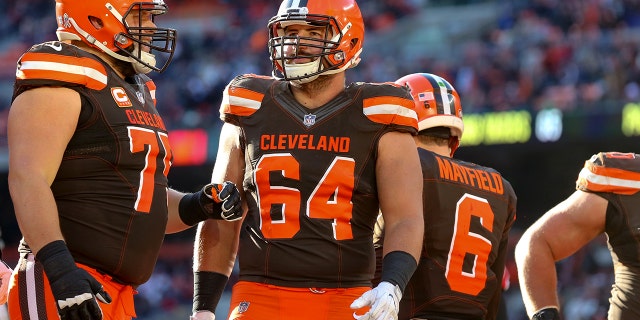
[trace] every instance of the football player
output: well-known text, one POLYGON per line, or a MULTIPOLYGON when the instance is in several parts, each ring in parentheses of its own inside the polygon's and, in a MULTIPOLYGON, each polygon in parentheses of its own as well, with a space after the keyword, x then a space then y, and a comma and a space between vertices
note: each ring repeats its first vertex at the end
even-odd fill
POLYGON ((615 282, 612 287, 609 302, 608 319, 623 320, 640 319, 640 277, 639 273, 640 261, 640 239, 638 233, 640 229, 640 154, 616 152, 599 152, 586 161, 576 180, 576 191, 567 198, 548 211, 526 230, 516 246, 515 254, 521 290, 528 315, 534 320, 561 320, 560 303, 558 299, 557 284, 556 262, 569 257, 601 234, 606 234, 609 248, 613 259, 615 282))
MULTIPOLYGON (((455 88, 446 80, 438 75, 427 73, 413 73, 398 79, 395 83, 408 87, 415 102, 415 109, 418 115, 418 135, 414 137, 422 165, 423 187, 424 238, 421 255, 417 269, 408 284, 400 304, 400 319, 496 319, 501 298, 509 231, 516 218, 516 195, 510 183, 495 170, 491 168, 453 158, 464 131, 461 100, 455 88)), ((384 232, 387 224, 381 217, 374 237, 377 248, 385 249, 384 232)))
POLYGON ((148 280, 153 270, 165 233, 181 231, 207 218, 234 220, 241 217, 239 194, 233 183, 209 185, 198 192, 186 194, 167 188, 167 176, 173 158, 167 130, 156 108, 154 83, 146 74, 152 71, 163 71, 171 61, 176 43, 176 30, 156 26, 154 17, 166 13, 167 7, 162 0, 56 0, 57 40, 36 44, 20 57, 17 66, 14 94, 8 120, 9 167, 9 187, 17 219, 23 238, 19 246, 20 258, 11 282, 9 298, 10 319, 131 319, 136 316, 132 298, 136 287, 148 280), (163 55, 162 63, 158 64, 157 54, 163 55))
POLYGON ((346 83, 346 70, 359 64, 364 38, 364 24, 359 7, 354 0, 315 0, 297 1, 285 0, 268 24, 269 38, 268 44, 273 68, 273 76, 239 75, 225 88, 220 113, 224 123, 212 182, 229 180, 243 186, 243 198, 247 211, 245 219, 233 228, 210 222, 203 223, 196 237, 194 319, 214 319, 214 311, 235 261, 238 242, 239 280, 233 287, 229 319, 396 319, 402 293, 417 264, 423 234, 420 166, 415 146, 411 137, 417 133, 417 119, 412 99, 406 89, 392 83, 346 83), (383 209, 387 223, 386 249, 380 285, 370 288, 375 267, 372 233, 379 207, 383 209))

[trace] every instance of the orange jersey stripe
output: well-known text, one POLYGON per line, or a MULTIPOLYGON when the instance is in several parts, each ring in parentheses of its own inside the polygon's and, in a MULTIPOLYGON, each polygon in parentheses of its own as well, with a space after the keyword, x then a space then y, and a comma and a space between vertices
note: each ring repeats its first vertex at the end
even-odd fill
POLYGON ((413 127, 417 130, 418 126, 417 115, 414 109, 414 101, 405 98, 388 96, 378 97, 368 98, 363 100, 364 114, 371 120, 378 123, 389 124, 394 124, 413 127))
POLYGON ((599 192, 608 192, 627 195, 633 194, 640 191, 640 179, 637 173, 619 169, 600 167, 593 166, 590 162, 581 171, 578 178, 578 186, 590 191, 599 192))
POLYGON ((239 116, 249 116, 259 109, 265 94, 243 88, 235 87, 225 89, 222 102, 221 113, 233 114, 239 116))
POLYGON ((90 89, 96 90, 100 90, 106 87, 107 83, 107 74, 104 66, 96 60, 85 57, 73 57, 54 54, 29 52, 24 54, 20 61, 16 74, 17 78, 22 80, 33 79, 43 79, 54 80, 83 85, 90 89))
POLYGON ((150 80, 145 83, 150 92, 150 94, 153 100, 154 105, 156 105, 156 87, 155 83, 151 80, 150 80))
POLYGON ((622 169, 616 168, 607 167, 599 166, 595 165, 593 162, 587 161, 586 166, 590 171, 597 175, 605 176, 615 178, 629 180, 635 180, 640 182, 640 172, 634 172, 622 169))

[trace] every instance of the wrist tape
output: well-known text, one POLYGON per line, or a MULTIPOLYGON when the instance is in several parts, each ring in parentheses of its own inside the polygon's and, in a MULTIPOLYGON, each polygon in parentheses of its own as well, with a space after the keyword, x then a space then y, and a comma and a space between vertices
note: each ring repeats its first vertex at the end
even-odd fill
POLYGON ((559 310, 555 307, 547 307, 538 311, 532 316, 531 320, 561 320, 560 313, 559 315, 559 310))
POLYGON ((201 203, 201 197, 205 196, 202 190, 197 192, 185 194, 180 200, 178 209, 180 218, 185 225, 193 226, 194 225, 209 218, 209 216, 203 207, 201 203))
POLYGON ((405 288, 411 277, 417 268, 417 262, 413 256, 406 252, 402 251, 393 251, 385 255, 383 259, 381 281, 386 281, 399 286, 400 290, 404 293, 405 288))
POLYGON ((36 259, 42 264, 45 272, 50 282, 53 282, 71 270, 73 270, 77 267, 73 258, 64 241, 62 240, 57 240, 49 243, 40 249, 36 255, 36 259))
POLYGON ((196 271, 194 274, 194 289, 193 312, 208 310, 214 313, 217 305, 221 297, 228 280, 227 276, 216 272, 202 271, 196 271))

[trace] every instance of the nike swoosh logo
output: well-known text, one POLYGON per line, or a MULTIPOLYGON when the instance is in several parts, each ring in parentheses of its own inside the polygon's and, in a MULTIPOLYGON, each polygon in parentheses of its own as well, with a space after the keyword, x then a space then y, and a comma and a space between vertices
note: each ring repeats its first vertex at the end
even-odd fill
POLYGON ((62 50, 62 46, 61 43, 57 42, 54 44, 49 43, 44 45, 50 47, 53 49, 57 51, 61 51, 62 50))

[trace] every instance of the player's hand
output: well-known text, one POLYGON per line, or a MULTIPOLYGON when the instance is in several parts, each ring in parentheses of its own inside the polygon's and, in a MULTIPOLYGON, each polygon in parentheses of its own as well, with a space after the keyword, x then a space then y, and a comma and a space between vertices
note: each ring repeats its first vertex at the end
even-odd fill
POLYGON ((207 199, 202 204, 206 212, 212 212, 210 218, 217 219, 221 218, 227 221, 235 221, 242 218, 242 212, 241 201, 239 192, 234 183, 227 181, 221 184, 209 184, 204 186, 202 190, 207 199), (219 204, 221 207, 220 217, 215 214, 218 211, 208 205, 213 206, 213 203, 219 204))
POLYGON ((95 298, 104 303, 111 303, 111 297, 103 289, 102 285, 84 270, 77 267, 75 270, 70 271, 61 277, 50 283, 51 289, 57 303, 58 310, 61 320, 77 320, 102 319, 102 312, 95 298))
POLYGON ((8 267, 4 261, 0 260, 0 282, 1 280, 0 289, 0 304, 3 304, 7 302, 8 294, 8 288, 12 272, 11 268, 8 267))
POLYGON ((99 320, 103 318, 101 310, 96 300, 97 299, 104 303, 111 303, 111 298, 108 293, 104 291, 103 286, 86 271, 77 266, 63 240, 57 240, 46 245, 37 253, 36 257, 42 264, 50 286, 61 320, 99 320))
POLYGON ((400 288, 396 285, 383 281, 379 285, 365 293, 351 304, 351 309, 359 309, 370 305, 370 310, 363 315, 358 315, 354 312, 354 319, 363 320, 387 320, 391 319, 398 320, 399 305, 402 295, 400 288))
POLYGON ((190 315, 190 320, 215 320, 215 314, 210 311, 206 310, 204 311, 199 311, 195 312, 191 317, 190 315))
POLYGON ((186 194, 181 198, 178 208, 179 215, 182 221, 185 225, 192 226, 202 221, 209 219, 232 221, 238 220, 242 218, 242 204, 239 192, 234 183, 227 181, 220 184, 206 184, 200 191, 186 194))

